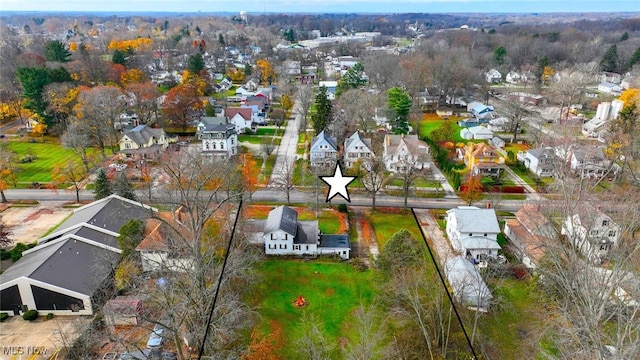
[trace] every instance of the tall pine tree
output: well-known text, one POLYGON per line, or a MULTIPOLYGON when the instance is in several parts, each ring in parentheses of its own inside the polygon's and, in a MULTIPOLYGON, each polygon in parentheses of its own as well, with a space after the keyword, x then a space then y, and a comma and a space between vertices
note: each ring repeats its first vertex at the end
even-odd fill
POLYGON ((612 72, 616 72, 619 67, 619 59, 617 50, 617 46, 614 44, 608 49, 600 63, 600 65, 603 71, 612 72))
POLYGON ((114 186, 114 190, 115 194, 124 198, 137 201, 137 198, 134 192, 133 188, 131 184, 127 178, 125 172, 119 172, 115 179, 114 186))
POLYGON ((397 134, 406 134, 409 130, 408 117, 412 104, 412 102, 407 92, 399 87, 393 87, 387 91, 388 99, 388 105, 393 114, 394 118, 392 122, 393 131, 397 134))
POLYGON ((316 96, 315 101, 316 112, 312 116, 312 121, 314 130, 317 135, 322 131, 331 123, 333 118, 332 111, 332 104, 328 97, 326 87, 322 86, 316 96))
POLYGON ((640 64, 640 47, 638 47, 633 53, 629 61, 629 69, 632 69, 636 64, 640 64))
POLYGON ((94 199, 97 200, 107 197, 113 193, 111 183, 107 176, 106 172, 104 168, 100 168, 96 174, 96 178, 94 184, 95 185, 94 192, 94 199))

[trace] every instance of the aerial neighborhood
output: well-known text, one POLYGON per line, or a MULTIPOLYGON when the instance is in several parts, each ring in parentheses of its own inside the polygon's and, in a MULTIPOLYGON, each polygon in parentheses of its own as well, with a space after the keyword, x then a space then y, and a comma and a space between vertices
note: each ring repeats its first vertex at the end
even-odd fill
POLYGON ((600 13, 428 13, 423 13, 392 13, 385 15, 254 12, 44 13, 0 12, 0 358, 39 359, 454 359, 640 359, 640 30, 638 12, 600 13))

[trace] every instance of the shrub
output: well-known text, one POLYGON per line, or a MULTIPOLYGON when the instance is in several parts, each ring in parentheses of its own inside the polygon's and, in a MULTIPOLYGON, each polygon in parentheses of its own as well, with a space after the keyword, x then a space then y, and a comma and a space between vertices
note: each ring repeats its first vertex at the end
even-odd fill
POLYGON ((0 249, 0 260, 5 260, 10 259, 11 255, 10 251, 8 251, 5 249, 0 249))
POLYGON ((9 318, 9 315, 5 313, 0 313, 0 322, 2 322, 9 318))
POLYGON ((339 212, 343 213, 347 213, 348 212, 347 207, 347 205, 345 204, 339 204, 337 208, 339 212))
POLYGON ((54 314, 53 313, 49 313, 46 315, 46 319, 49 320, 53 319, 54 318, 54 314))
POLYGON ((23 319, 26 320, 31 321, 37 319, 38 315, 38 311, 33 309, 25 312, 22 316, 23 319))

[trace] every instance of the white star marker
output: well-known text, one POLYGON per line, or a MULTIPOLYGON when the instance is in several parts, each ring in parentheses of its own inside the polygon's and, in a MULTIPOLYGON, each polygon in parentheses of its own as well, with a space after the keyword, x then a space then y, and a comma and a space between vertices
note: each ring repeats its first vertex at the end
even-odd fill
POLYGON ((348 184, 355 180, 356 177, 348 176, 342 176, 342 172, 339 162, 336 166, 335 171, 333 176, 320 176, 320 179, 330 186, 326 201, 329 202, 334 196, 338 195, 342 196, 347 202, 351 202, 347 188, 348 184))

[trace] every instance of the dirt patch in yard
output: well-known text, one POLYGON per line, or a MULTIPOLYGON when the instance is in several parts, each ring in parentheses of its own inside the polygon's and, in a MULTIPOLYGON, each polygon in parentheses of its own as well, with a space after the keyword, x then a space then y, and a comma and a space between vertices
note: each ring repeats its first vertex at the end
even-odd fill
POLYGON ((34 206, 11 206, 7 208, 1 213, 3 223, 8 227, 11 232, 10 238, 13 242, 12 246, 18 242, 25 243, 32 243, 41 237, 51 229, 72 214, 73 209, 63 208, 64 202, 43 202, 34 206))

